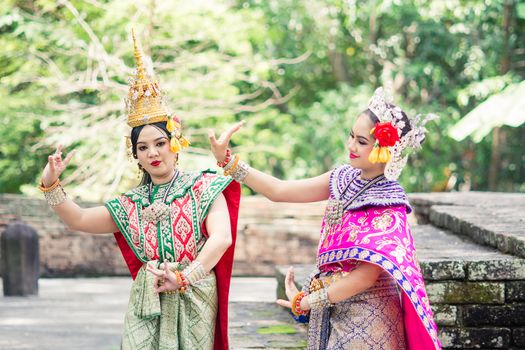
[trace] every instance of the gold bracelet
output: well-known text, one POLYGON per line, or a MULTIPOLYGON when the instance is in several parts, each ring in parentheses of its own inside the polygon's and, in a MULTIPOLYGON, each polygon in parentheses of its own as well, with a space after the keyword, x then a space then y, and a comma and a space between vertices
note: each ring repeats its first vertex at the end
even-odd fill
POLYGON ((301 291, 295 295, 291 302, 291 310, 293 314, 297 317, 301 315, 306 315, 309 311, 305 311, 300 308, 300 304, 302 300, 306 295, 305 293, 301 291))
POLYGON ((195 260, 189 264, 182 272, 181 270, 181 274, 185 279, 187 283, 187 287, 193 285, 199 281, 205 278, 208 274, 201 263, 197 260, 195 260))
POLYGON ((44 192, 44 196, 48 205, 52 206, 56 206, 66 201, 67 197, 66 193, 65 192, 60 184, 59 184, 52 190, 51 190, 44 192))
POLYGON ((50 192, 54 190, 60 183, 60 179, 57 179, 51 186, 47 187, 45 187, 42 180, 41 179, 40 184, 38 188, 43 192, 50 192))
POLYGON ((232 178, 236 181, 240 183, 244 182, 244 181, 250 170, 250 168, 248 164, 243 161, 239 161, 236 167, 230 173, 232 178))
POLYGON ((231 167, 224 171, 224 175, 227 176, 231 175, 235 170, 237 166, 240 159, 241 158, 237 155, 235 155, 234 161, 231 167))
POLYGON ((324 287, 317 291, 312 293, 308 295, 307 299, 311 309, 324 308, 329 307, 332 305, 328 298, 327 289, 328 288, 324 287))

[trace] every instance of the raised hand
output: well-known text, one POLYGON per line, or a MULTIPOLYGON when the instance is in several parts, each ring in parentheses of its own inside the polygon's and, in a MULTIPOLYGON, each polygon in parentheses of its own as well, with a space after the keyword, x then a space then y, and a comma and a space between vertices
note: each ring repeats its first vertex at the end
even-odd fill
POLYGON ((154 279, 154 289, 156 293, 159 293, 169 291, 176 291, 182 286, 178 283, 176 274, 168 268, 168 263, 164 262, 163 265, 163 269, 158 269, 154 267, 150 264, 147 264, 146 267, 147 271, 151 273, 155 276, 154 279))
POLYGON ((293 267, 291 266, 288 270, 285 279, 285 292, 288 299, 288 300, 279 299, 275 302, 280 305, 284 307, 291 308, 291 301, 294 297, 299 291, 295 284, 295 279, 293 267))
POLYGON ((58 179, 69 163, 75 153, 75 151, 70 152, 63 160, 62 157, 62 151, 63 147, 62 145, 58 145, 54 154, 48 156, 48 162, 45 167, 43 173, 42 178, 42 182, 45 187, 49 187, 58 179))
POLYGON ((226 157, 226 151, 228 147, 229 142, 233 134, 239 130, 244 124, 244 120, 235 124, 221 134, 218 140, 216 139, 215 134, 213 130, 209 130, 208 134, 211 146, 212 153, 218 162, 222 162, 226 157))

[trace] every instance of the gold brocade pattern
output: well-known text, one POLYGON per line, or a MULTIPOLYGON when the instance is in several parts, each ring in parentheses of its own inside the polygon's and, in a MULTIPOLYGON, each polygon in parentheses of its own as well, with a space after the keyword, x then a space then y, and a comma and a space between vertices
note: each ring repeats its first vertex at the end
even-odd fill
POLYGON ((130 191, 125 194, 110 201, 106 205, 120 230, 137 257, 144 262, 158 259, 186 263, 193 261, 207 239, 201 229, 208 213, 215 199, 232 180, 206 171, 201 173, 182 173, 167 194, 168 186, 164 185, 156 186, 152 195, 156 201, 167 195, 167 200, 170 204, 171 213, 168 220, 156 224, 142 219, 143 208, 150 205, 149 194, 145 185, 130 191))
POLYGON ((329 309, 311 310, 308 335, 308 350, 314 350, 402 350, 406 349, 404 336, 403 317, 399 293, 395 282, 387 274, 383 274, 371 288, 345 301, 336 304, 329 309))
POLYGON ((193 350, 197 349, 208 350, 213 350, 215 325, 218 307, 216 279, 213 271, 205 278, 192 286, 186 293, 164 294, 156 295, 152 290, 152 280, 142 268, 132 286, 128 310, 125 317, 124 331, 121 350, 193 350))
POLYGON ((394 221, 392 213, 386 212, 372 220, 372 226, 377 230, 387 230, 387 228, 391 226, 392 222, 394 221))

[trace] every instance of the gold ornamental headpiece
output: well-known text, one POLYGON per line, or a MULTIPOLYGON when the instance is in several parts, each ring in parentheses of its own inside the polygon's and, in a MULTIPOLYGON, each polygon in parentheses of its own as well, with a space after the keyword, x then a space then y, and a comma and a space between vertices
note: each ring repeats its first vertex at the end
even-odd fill
POLYGON ((369 102, 368 109, 376 115, 379 120, 371 130, 370 133, 376 139, 373 150, 370 152, 369 161, 373 163, 386 163, 384 175, 388 180, 396 180, 407 163, 408 155, 414 151, 420 149, 427 130, 425 126, 427 122, 437 118, 435 114, 430 113, 423 117, 420 113, 412 118, 403 115, 404 113, 401 109, 393 104, 393 98, 391 93, 380 87, 375 92, 369 102), (409 122, 409 131, 402 135, 402 131, 405 127, 409 122))
POLYGON ((189 142, 181 133, 181 126, 179 118, 171 114, 167 107, 157 81, 156 81, 146 73, 143 61, 143 55, 136 38, 134 31, 132 29, 135 62, 137 67, 135 75, 130 80, 130 86, 127 98, 125 99, 126 105, 126 111, 128 115, 128 125, 133 128, 134 127, 160 122, 167 122, 167 128, 171 135, 171 139, 170 144, 172 152, 178 153, 182 148, 189 146, 189 142))

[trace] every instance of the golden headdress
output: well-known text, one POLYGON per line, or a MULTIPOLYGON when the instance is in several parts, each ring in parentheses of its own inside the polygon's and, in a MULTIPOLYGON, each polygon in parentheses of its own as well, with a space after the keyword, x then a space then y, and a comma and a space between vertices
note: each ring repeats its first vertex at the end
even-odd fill
POLYGON ((131 78, 129 91, 126 100, 126 109, 128 116, 128 125, 133 128, 134 127, 160 122, 167 122, 167 128, 171 135, 171 140, 170 145, 173 152, 177 153, 183 148, 189 146, 189 142, 181 133, 181 126, 179 118, 169 112, 159 87, 158 82, 147 75, 143 61, 143 54, 139 47, 134 31, 132 29, 132 33, 134 48, 134 55, 137 67, 135 77, 131 78))

